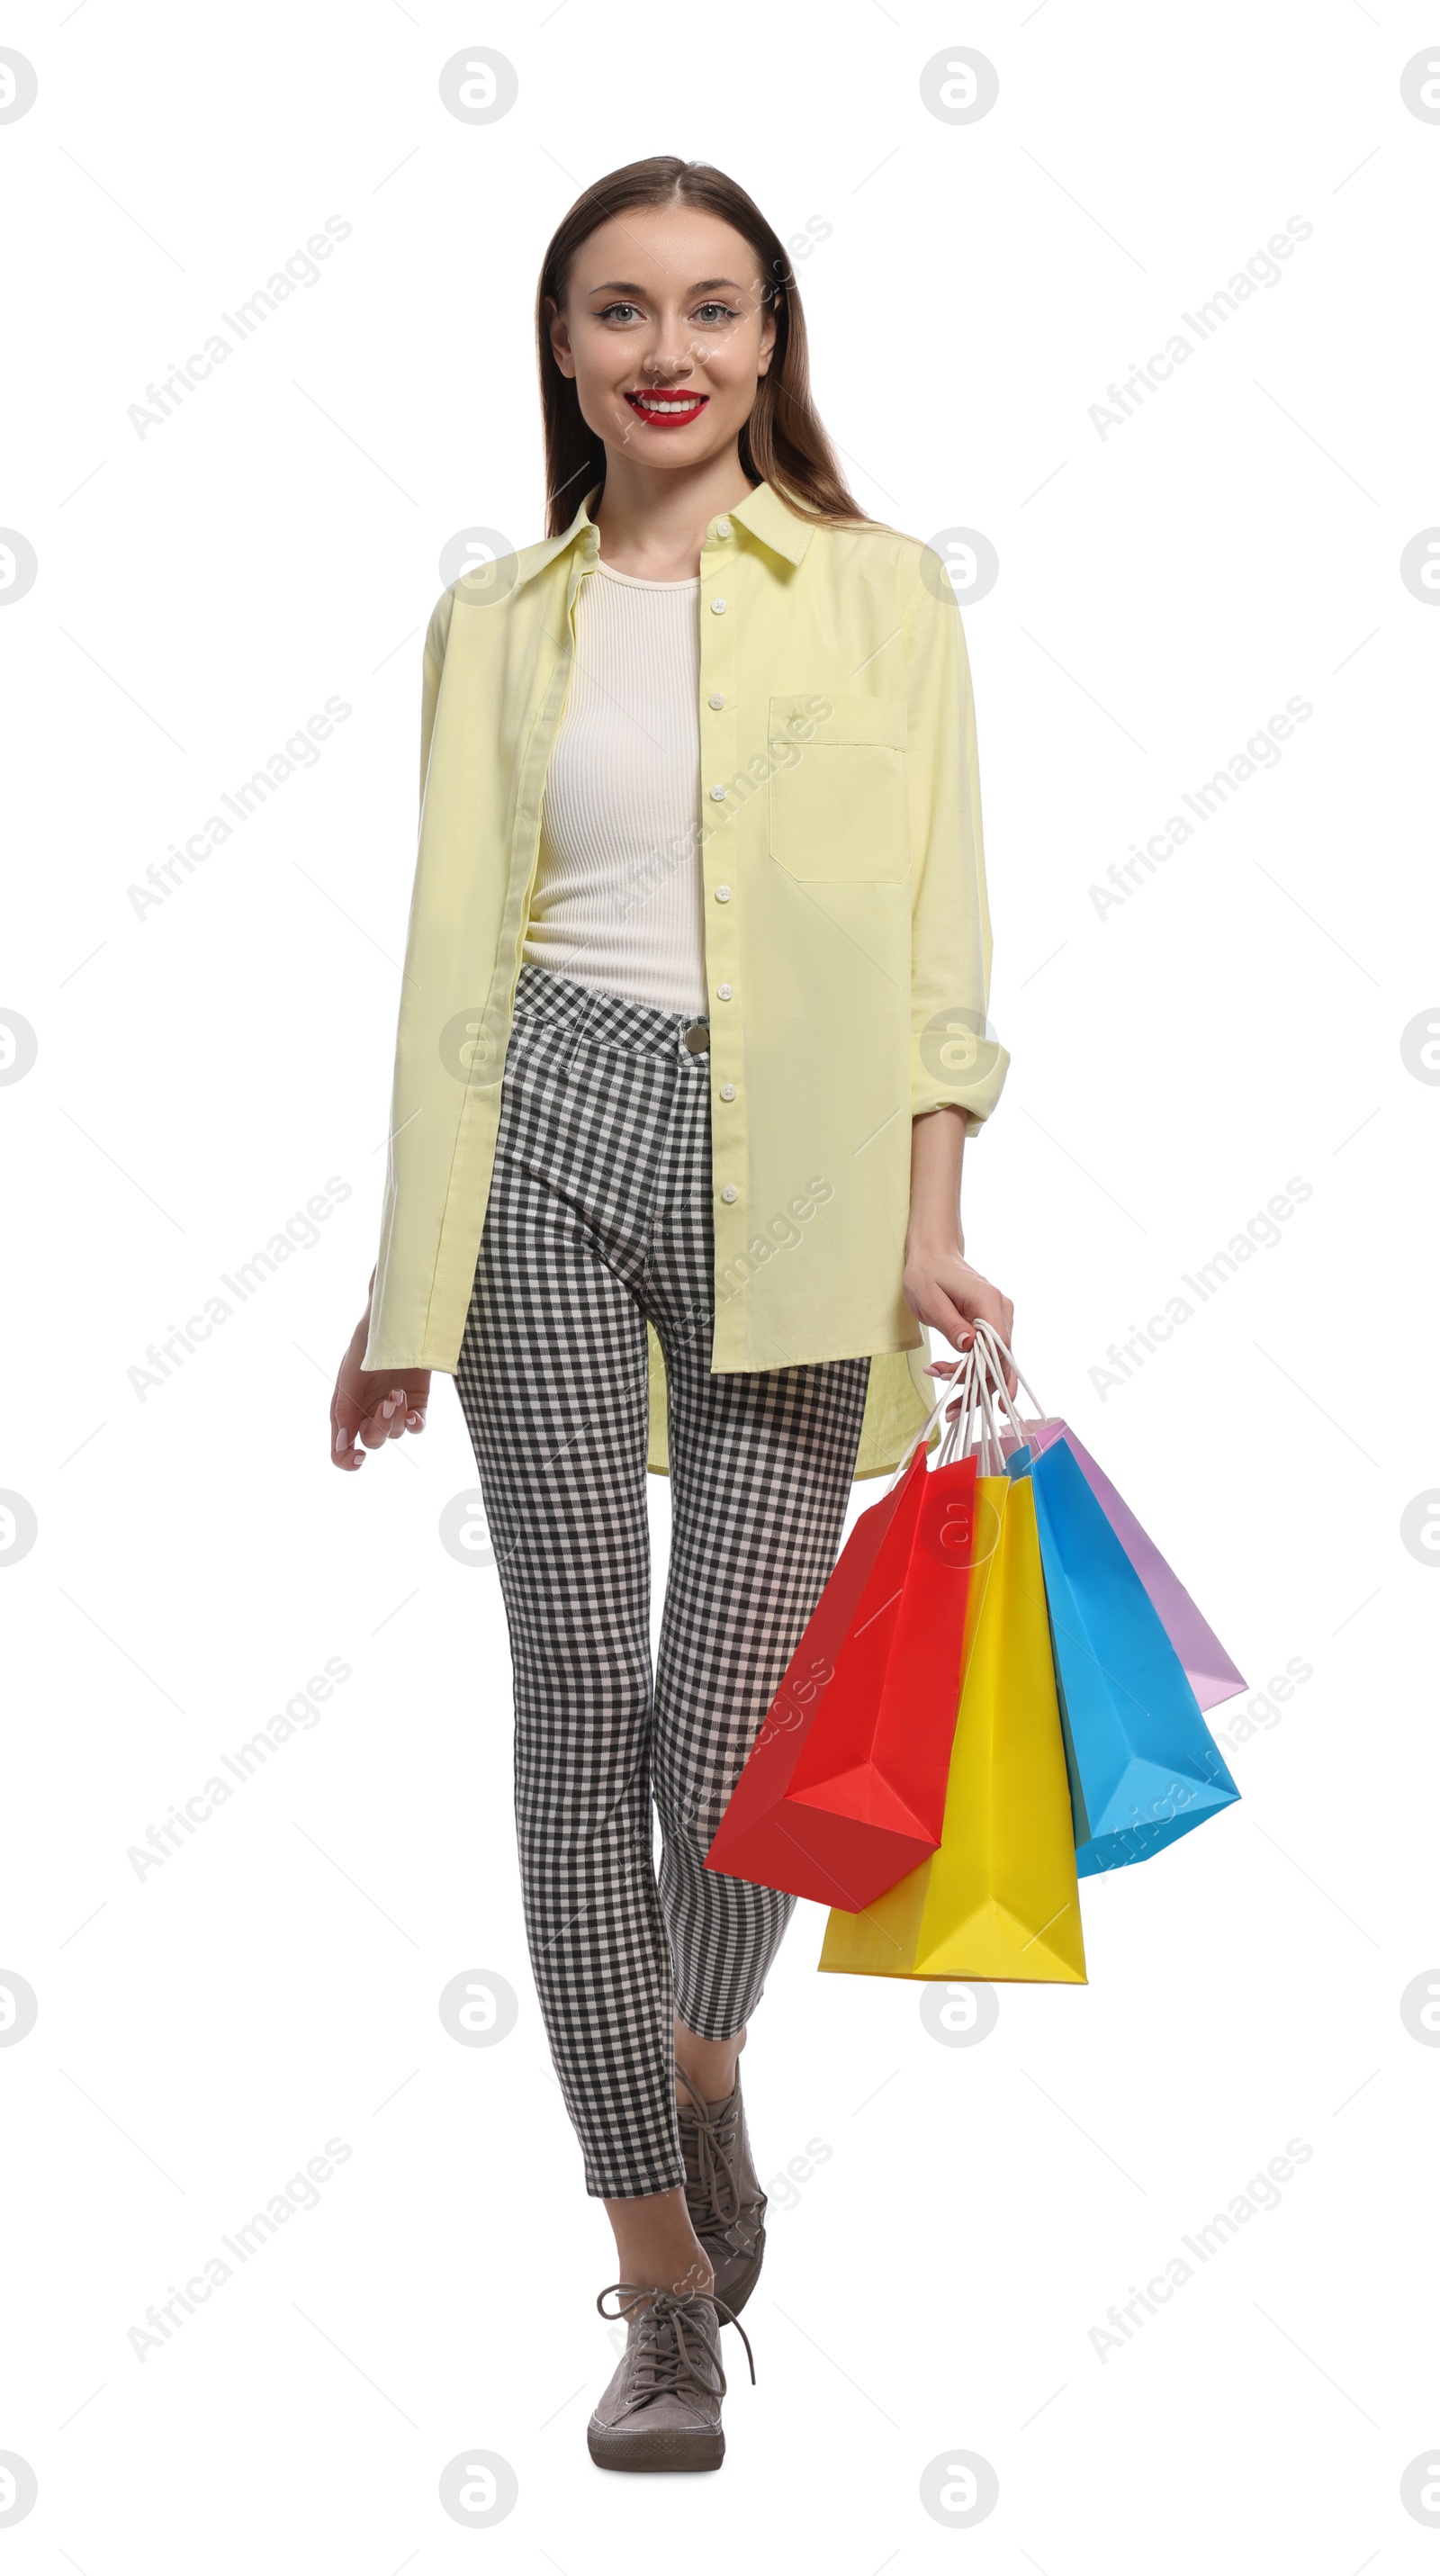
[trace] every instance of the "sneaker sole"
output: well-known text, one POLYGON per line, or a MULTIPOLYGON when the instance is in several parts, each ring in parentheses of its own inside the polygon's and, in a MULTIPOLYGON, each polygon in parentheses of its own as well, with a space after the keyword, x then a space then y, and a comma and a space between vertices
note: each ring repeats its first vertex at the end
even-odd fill
POLYGON ((725 2444, 723 2430, 710 2433, 656 2432, 633 2433, 598 2427, 592 2422, 587 2429, 587 2443, 592 2460, 604 2469, 629 2472, 690 2472, 716 2470, 724 2460, 725 2444))

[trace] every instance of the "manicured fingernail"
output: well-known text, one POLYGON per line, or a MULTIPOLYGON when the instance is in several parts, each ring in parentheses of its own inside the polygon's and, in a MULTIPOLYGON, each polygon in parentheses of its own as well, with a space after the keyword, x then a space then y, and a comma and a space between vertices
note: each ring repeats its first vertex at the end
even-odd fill
POLYGON ((342 1454, 347 1444, 347 1434, 343 1428, 338 1428, 335 1434, 334 1443, 334 1450, 336 1454, 342 1454))

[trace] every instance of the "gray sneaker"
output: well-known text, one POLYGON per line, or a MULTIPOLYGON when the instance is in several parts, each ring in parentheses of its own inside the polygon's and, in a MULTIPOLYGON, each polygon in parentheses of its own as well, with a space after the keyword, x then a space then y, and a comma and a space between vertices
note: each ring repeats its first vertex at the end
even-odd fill
MULTIPOLYGON (((727 2386, 719 2352, 720 2317, 731 2314, 725 2302, 708 2293, 652 2291, 617 2282, 596 2298, 600 2315, 628 2321, 627 2350, 589 2422, 587 2437, 591 2458, 603 2468, 626 2471, 698 2471, 718 2468, 725 2454, 720 2405, 727 2386), (615 2312, 605 2309, 604 2300, 615 2294, 621 2303, 615 2312)), ((754 2380, 753 2356, 742 2327, 740 2331, 754 2380)))
POLYGON ((686 2168, 686 2201, 691 2223, 713 2269, 716 2295, 735 2316, 751 2294, 763 2262, 766 2233, 763 2217, 768 2203, 752 2159, 738 2069, 733 2094, 718 2102, 704 2103, 690 2090, 683 2069, 679 2071, 688 2096, 677 2100, 681 2144, 686 2168))

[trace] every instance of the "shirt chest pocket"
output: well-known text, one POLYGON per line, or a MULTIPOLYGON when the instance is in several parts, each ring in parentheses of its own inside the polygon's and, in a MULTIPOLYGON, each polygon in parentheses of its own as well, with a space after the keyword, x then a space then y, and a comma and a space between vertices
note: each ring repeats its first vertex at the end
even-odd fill
POLYGON ((776 766, 769 783, 768 846, 771 857, 792 876, 808 882, 901 882, 910 869, 906 707, 901 700, 813 692, 769 698, 768 750, 776 766))

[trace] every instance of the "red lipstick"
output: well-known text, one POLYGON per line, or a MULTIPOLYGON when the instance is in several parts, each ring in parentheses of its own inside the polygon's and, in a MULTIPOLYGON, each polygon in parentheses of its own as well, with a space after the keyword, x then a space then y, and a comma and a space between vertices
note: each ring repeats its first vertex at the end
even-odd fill
POLYGON ((679 428, 698 418, 708 403, 709 396, 678 390, 668 393, 655 389, 637 389, 626 392, 625 400, 647 425, 664 429, 679 428))

